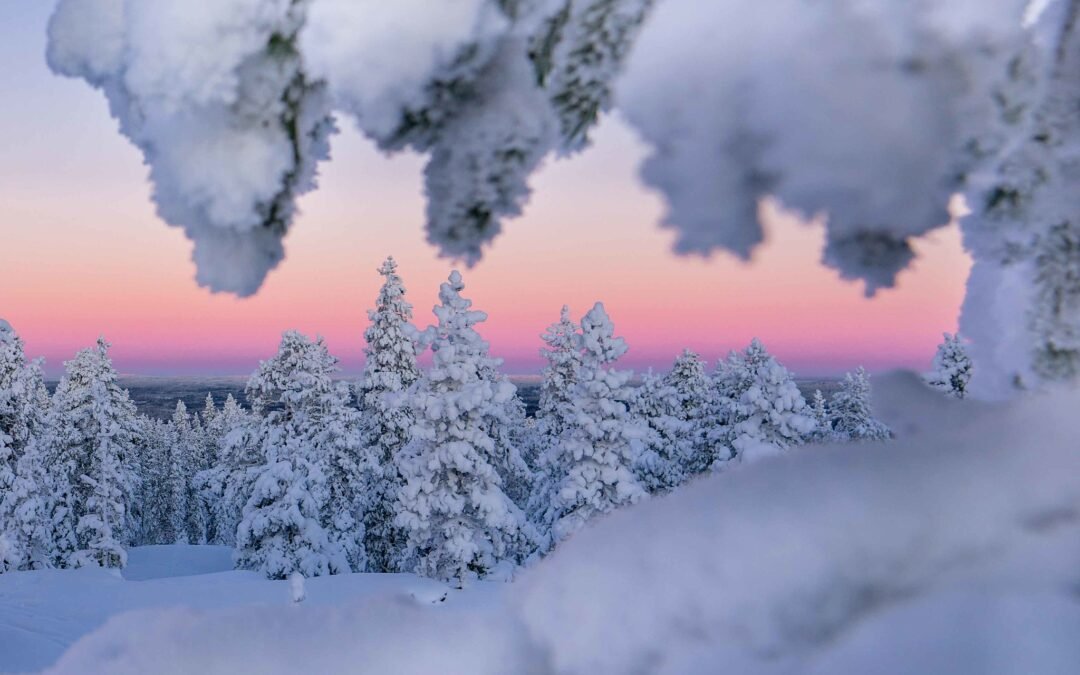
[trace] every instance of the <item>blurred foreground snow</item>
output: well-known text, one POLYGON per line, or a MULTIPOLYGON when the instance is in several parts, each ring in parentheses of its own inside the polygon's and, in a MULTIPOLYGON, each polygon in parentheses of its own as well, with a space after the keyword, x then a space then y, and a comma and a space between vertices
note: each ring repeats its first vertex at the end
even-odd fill
MULTIPOLYGON (((1080 393, 1064 392, 996 406, 946 400, 903 373, 879 380, 876 409, 899 436, 893 444, 814 446, 706 478, 670 495, 617 512, 588 527, 513 584, 469 589, 432 608, 387 589, 386 596, 289 606, 284 597, 272 606, 208 610, 159 610, 118 617, 74 646, 52 670, 60 673, 231 672, 560 673, 1080 673, 1080 422, 1075 421, 1080 393)), ((71 580, 83 571, 47 574, 71 580)), ((31 572, 11 579, 48 579, 31 572)))

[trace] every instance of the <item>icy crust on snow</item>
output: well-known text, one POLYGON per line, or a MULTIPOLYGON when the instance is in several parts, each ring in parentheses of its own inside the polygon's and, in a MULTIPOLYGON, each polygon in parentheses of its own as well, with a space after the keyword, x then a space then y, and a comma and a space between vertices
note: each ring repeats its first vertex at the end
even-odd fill
POLYGON ((55 672, 138 672, 168 654, 175 670, 285 672, 314 669, 380 672, 390 664, 400 673, 448 672, 640 673, 859 673, 874 672, 1067 673, 1080 669, 1080 651, 1074 638, 1080 619, 1080 458, 1075 451, 1077 392, 1030 398, 1006 406, 947 400, 924 386, 914 374, 881 378, 874 406, 897 435, 895 443, 815 446, 704 478, 661 499, 653 499, 596 520, 505 590, 507 601, 471 605, 472 612, 416 611, 391 602, 319 611, 298 608, 235 610, 204 615, 182 612, 121 618, 80 643, 62 659, 55 672))

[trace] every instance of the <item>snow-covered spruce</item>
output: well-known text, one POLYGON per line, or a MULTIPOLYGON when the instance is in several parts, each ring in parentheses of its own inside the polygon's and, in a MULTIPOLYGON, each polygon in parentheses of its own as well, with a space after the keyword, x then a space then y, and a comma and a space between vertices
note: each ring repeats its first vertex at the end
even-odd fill
POLYGON ((892 438, 892 432, 887 426, 875 418, 872 409, 870 379, 864 368, 860 367, 846 374, 839 391, 832 396, 829 407, 829 414, 832 424, 832 438, 836 440, 867 441, 882 441, 892 438))
POLYGON ((810 410, 816 426, 807 439, 816 442, 826 442, 834 439, 832 421, 825 398, 820 389, 816 389, 813 395, 810 410))
POLYGON ((951 335, 945 332, 943 341, 938 347, 933 362, 932 370, 924 376, 926 383, 930 386, 953 398, 964 399, 967 395, 968 384, 972 376, 972 364, 971 359, 959 335, 951 335))
POLYGON ((347 408, 348 388, 335 383, 331 377, 337 372, 337 360, 328 353, 322 340, 312 341, 295 331, 285 332, 276 357, 262 363, 247 385, 248 398, 257 409, 266 411, 253 435, 261 445, 266 464, 250 470, 253 480, 236 535, 236 560, 238 567, 261 571, 269 578, 284 579, 296 570, 308 577, 366 569, 367 561, 363 546, 364 495, 370 476, 369 465, 356 443, 355 413, 347 408))
POLYGON ((49 398, 43 382, 40 363, 27 361, 22 341, 8 323, 0 318, 0 540, 0 572, 49 566, 55 557, 48 520, 49 508, 42 443, 49 406, 49 398))
POLYGON ((393 258, 389 256, 378 271, 384 278, 374 309, 368 312, 370 324, 364 335, 366 341, 364 370, 356 387, 357 398, 359 402, 361 443, 374 455, 377 472, 365 518, 365 544, 371 570, 379 572, 395 572, 404 547, 404 535, 394 523, 396 499, 404 482, 399 472, 396 457, 409 439, 413 422, 412 411, 404 395, 421 374, 416 360, 415 330, 412 324, 412 307, 405 299, 405 289, 393 258))
POLYGON ((196 474, 194 481, 195 487, 207 509, 208 523, 208 543, 223 545, 234 545, 236 532, 251 485, 254 471, 266 461, 256 435, 260 421, 258 413, 250 413, 242 408, 230 393, 221 409, 206 425, 207 442, 216 461, 211 467, 196 474))
POLYGON ((562 471, 550 489, 551 499, 540 523, 550 530, 550 545, 562 541, 595 517, 640 500, 646 495, 633 470, 642 451, 646 428, 631 415, 626 402, 632 398, 629 388, 630 372, 617 370, 611 366, 628 350, 625 341, 614 336, 614 327, 602 303, 597 303, 582 319, 579 339, 583 354, 578 378, 572 389, 570 423, 562 432, 551 463, 562 471))
MULTIPOLYGON (((539 352, 546 362, 542 375, 537 412, 528 453, 537 472, 527 510, 531 520, 542 523, 549 506, 555 487, 566 471, 559 463, 560 457, 558 447, 563 431, 571 423, 574 412, 573 398, 575 385, 578 380, 583 356, 579 328, 570 315, 570 308, 566 304, 561 308, 559 321, 549 325, 541 337, 545 345, 539 352)), ((548 525, 542 525, 541 529, 548 529, 548 525)))
POLYGON ((412 386, 409 397, 416 421, 410 443, 395 458, 406 485, 400 490, 396 524, 407 532, 407 548, 402 559, 414 564, 417 574, 462 583, 474 577, 507 576, 533 546, 533 532, 521 509, 504 493, 505 478, 518 458, 514 448, 499 448, 490 430, 506 419, 506 410, 516 390, 504 377, 493 377, 500 362, 488 355, 488 345, 473 328, 487 318, 485 313, 471 309, 471 301, 460 296, 465 284, 456 270, 440 288, 440 304, 433 309, 439 323, 435 330, 432 367, 412 386))
POLYGON ((706 417, 713 406, 714 389, 706 371, 706 364, 697 354, 687 348, 674 361, 671 372, 665 377, 666 382, 674 391, 676 406, 673 415, 687 424, 687 431, 689 436, 683 457, 686 464, 685 473, 690 476, 706 471, 711 465, 711 454, 706 435, 708 424, 706 417))
POLYGON ((676 390, 666 378, 650 372, 643 379, 641 385, 634 390, 631 402, 631 413, 647 430, 643 438, 643 449, 635 464, 635 472, 642 486, 651 493, 668 491, 685 482, 689 476, 688 470, 693 452, 693 440, 692 425, 678 416, 680 404, 676 390))
POLYGON ((709 431, 708 438, 713 447, 714 469, 722 468, 724 462, 734 459, 744 462, 779 453, 790 446, 801 444, 815 426, 812 414, 789 372, 766 349, 756 337, 743 352, 733 352, 719 364, 715 377, 715 418, 718 424, 709 431))
POLYGON ((123 567, 126 561, 126 545, 135 535, 137 529, 130 509, 137 490, 136 437, 138 426, 135 406, 117 381, 117 375, 108 356, 109 345, 102 337, 95 347, 80 351, 74 359, 65 364, 65 373, 54 394, 49 417, 45 451, 52 503, 50 521, 56 556, 54 564, 61 566, 99 565, 106 567, 123 567))

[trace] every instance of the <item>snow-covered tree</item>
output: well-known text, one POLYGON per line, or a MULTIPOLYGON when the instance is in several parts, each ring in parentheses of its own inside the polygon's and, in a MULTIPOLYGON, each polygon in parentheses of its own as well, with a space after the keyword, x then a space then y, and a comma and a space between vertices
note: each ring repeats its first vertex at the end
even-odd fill
POLYGON ((951 335, 945 332, 943 341, 938 347, 933 362, 932 370, 924 378, 927 384, 953 398, 964 399, 967 395, 967 390, 972 374, 972 362, 959 335, 951 335))
MULTIPOLYGON (((725 449, 730 460, 750 461, 782 451, 790 446, 801 444, 814 427, 812 414, 788 370, 769 354, 760 340, 755 338, 743 352, 732 352, 716 373, 717 403, 721 425, 710 440, 721 445, 714 450, 718 462, 725 461, 721 447, 725 449)), ((714 464, 714 469, 722 468, 722 464, 714 464)))
POLYGON ((54 394, 48 425, 47 467, 53 483, 52 526, 61 564, 78 566, 92 564, 120 568, 126 564, 125 544, 135 536, 136 527, 130 509, 137 488, 135 442, 138 425, 135 407, 126 391, 118 385, 116 373, 108 356, 108 344, 102 337, 95 347, 80 351, 73 360, 65 363, 65 373, 54 394))
POLYGON ((0 318, 0 572, 24 569, 35 569, 50 566, 57 557, 49 523, 51 513, 49 488, 43 451, 45 424, 49 408, 49 397, 44 385, 39 361, 27 361, 22 341, 7 322, 0 318))
POLYGON ((541 337, 545 346, 539 351, 546 364, 543 370, 534 428, 529 447, 525 451, 536 471, 532 493, 529 500, 527 511, 531 519, 542 522, 549 505, 555 486, 568 469, 559 465, 560 455, 558 447, 563 431, 570 423, 570 418, 574 413, 573 396, 582 361, 582 348, 578 325, 571 318, 569 306, 563 304, 558 321, 549 325, 541 337))
POLYGON ((0 538, 6 543, 0 543, 0 571, 39 569, 52 566, 58 557, 52 530, 50 526, 51 506, 50 484, 42 444, 33 438, 18 460, 13 481, 0 498, 0 538))
MULTIPOLYGON (((32 441, 42 436, 49 403, 39 363, 26 359, 23 341, 6 321, 0 319, 0 500, 14 482, 19 460, 32 441)), ((4 528, 4 510, 0 502, 0 533, 4 528)))
POLYGON ((167 476, 163 487, 167 496, 168 526, 170 543, 198 543, 198 538, 192 540, 188 531, 189 493, 188 487, 193 476, 192 468, 196 439, 186 406, 181 399, 178 401, 169 425, 169 439, 167 451, 167 476))
POLYGON ((874 417, 871 402, 871 389, 869 377, 864 368, 860 367, 846 374, 840 389, 831 398, 829 407, 833 425, 833 434, 837 439, 854 441, 867 440, 879 441, 891 439, 892 433, 890 429, 874 417))
POLYGON ((713 459, 707 437, 710 422, 707 418, 713 403, 714 390, 705 369, 705 362, 693 351, 685 349, 676 359, 671 370, 665 378, 667 385, 673 388, 677 403, 674 415, 687 424, 688 442, 684 459, 686 463, 684 470, 688 476, 704 472, 711 466, 713 459))
POLYGON ((815 423, 815 427, 809 438, 814 441, 821 442, 825 442, 834 439, 833 428, 833 422, 830 416, 826 401, 824 396, 820 389, 816 389, 813 395, 810 407, 813 419, 815 423))
POLYGON ((348 389, 332 381, 338 365, 320 337, 316 342, 290 330, 284 334, 276 357, 262 363, 247 385, 247 397, 258 410, 266 410, 256 434, 267 462, 254 470, 254 480, 236 533, 237 566, 261 571, 270 578, 284 579, 296 570, 308 577, 366 568, 366 555, 363 548, 364 471, 367 467, 355 441, 355 417, 347 408, 348 389))
POLYGON ((650 493, 667 491, 685 482, 690 475, 688 471, 693 452, 693 441, 692 424, 680 418, 681 406, 677 391, 666 378, 649 372, 640 385, 633 393, 630 412, 648 429, 643 438, 642 451, 635 465, 635 471, 642 486, 650 493))
POLYGON ((539 401, 536 416, 540 433, 556 439, 562 432, 572 411, 572 392, 578 378, 583 357, 578 325, 571 319, 569 306, 563 305, 559 321, 550 325, 541 337, 546 346, 539 351, 546 362, 539 394, 539 401))
POLYGON ((627 405, 632 396, 628 384, 632 373, 613 369, 612 364, 627 351, 625 340, 614 337, 614 327, 601 303, 597 303, 581 320, 580 343, 583 355, 578 378, 573 388, 571 424, 563 430, 553 464, 564 468, 565 473, 557 478, 551 490, 551 499, 542 522, 549 527, 552 543, 565 539, 594 517, 640 500, 646 494, 633 472, 642 451, 642 438, 647 432, 633 417, 627 405))
POLYGON ((252 473, 264 463, 262 448, 257 439, 258 417, 244 410, 230 393, 221 409, 205 427, 208 442, 216 461, 211 467, 196 474, 194 483, 208 514, 208 543, 233 546, 237 527, 253 481, 252 473))
POLYGON ((170 457, 173 450, 173 434, 168 422, 141 416, 138 420, 138 431, 136 435, 137 463, 140 479, 137 493, 136 508, 139 525, 136 540, 141 544, 171 544, 177 542, 177 530, 172 515, 174 495, 170 485, 172 464, 170 457))
POLYGON ((416 421, 411 441, 396 459, 405 484, 400 493, 396 523, 408 533, 404 560, 414 561, 417 574, 462 583, 471 578, 505 574, 524 557, 532 543, 532 532, 522 511, 503 490, 510 457, 499 456, 500 448, 491 431, 506 419, 506 408, 515 395, 515 387, 504 378, 491 377, 500 362, 488 355, 488 345, 473 327, 487 318, 485 313, 471 309, 471 301, 460 296, 465 284, 456 270, 440 288, 440 304, 433 309, 438 321, 433 342, 433 366, 412 387, 410 399, 416 421))
POLYGON ((385 278, 374 307, 368 314, 371 325, 365 331, 365 368, 357 385, 357 396, 360 406, 361 443, 375 456, 377 477, 370 496, 370 506, 365 515, 365 543, 371 569, 380 572, 394 572, 404 546, 404 536, 394 524, 396 496, 404 483, 394 459, 410 438, 414 418, 403 394, 421 375, 416 359, 417 348, 412 325, 412 307, 405 299, 405 289, 393 258, 389 256, 378 271, 385 278))

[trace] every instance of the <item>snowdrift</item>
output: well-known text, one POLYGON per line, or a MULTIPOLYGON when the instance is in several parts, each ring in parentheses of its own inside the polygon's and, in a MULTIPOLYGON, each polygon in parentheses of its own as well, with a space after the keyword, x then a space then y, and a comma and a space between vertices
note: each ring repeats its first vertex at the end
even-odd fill
POLYGON ((1080 673, 1080 473, 1078 392, 1061 392, 1000 406, 948 401, 923 387, 912 375, 895 375, 878 381, 877 411, 899 435, 894 443, 811 447, 700 480, 665 498, 651 500, 602 519, 565 542, 557 552, 505 588, 505 602, 447 603, 434 609, 391 599, 366 600, 331 609, 302 606, 207 611, 177 610, 119 617, 72 647, 51 672, 193 672, 602 673, 1080 673))

